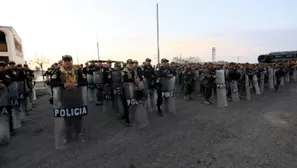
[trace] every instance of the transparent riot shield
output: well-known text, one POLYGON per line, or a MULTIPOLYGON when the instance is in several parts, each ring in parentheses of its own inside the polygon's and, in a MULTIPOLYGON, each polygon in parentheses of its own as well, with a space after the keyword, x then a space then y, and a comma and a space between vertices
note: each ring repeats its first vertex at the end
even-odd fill
POLYGON ((175 85, 175 77, 169 78, 165 77, 160 79, 161 87, 163 102, 164 111, 175 115, 176 114, 175 99, 175 91, 174 93, 175 85))
POLYGON ((18 87, 18 83, 16 82, 12 82, 8 87, 8 97, 10 101, 10 103, 12 107, 13 126, 14 129, 17 129, 21 127, 21 121, 20 112, 21 114, 20 107, 20 103, 18 87))
POLYGON ((281 76, 280 86, 284 86, 284 76, 281 76))
POLYGON ((88 101, 92 103, 93 101, 94 103, 95 97, 95 91, 94 78, 93 74, 87 74, 88 90, 88 101))
POLYGON ((223 70, 216 70, 216 82, 217 98, 217 106, 220 107, 227 107, 228 105, 226 93, 226 86, 225 75, 225 71, 223 70))
POLYGON ((269 68, 268 71, 268 85, 269 89, 274 89, 274 82, 273 79, 274 81, 273 75, 274 77, 274 70, 271 68, 269 68))
POLYGON ((265 80, 265 72, 262 72, 260 75, 260 91, 263 95, 264 91, 264 86, 265 82, 264 84, 265 80))
POLYGON ((121 71, 112 71, 111 73, 112 77, 112 81, 113 99, 113 106, 116 112, 117 119, 123 117, 124 113, 123 102, 123 89, 121 84, 122 80, 122 78, 121 71))
POLYGON ((285 83, 290 83, 290 73, 288 72, 285 76, 285 83))
POLYGON ((196 82, 195 80, 196 84, 195 82, 196 92, 200 93, 200 85, 201 87, 200 80, 200 75, 198 70, 195 71, 196 82))
POLYGON ((118 85, 113 85, 114 101, 114 106, 116 113, 117 117, 120 118, 124 116, 123 98, 124 94, 123 96, 123 90, 122 86, 118 85))
POLYGON ((293 81, 296 82, 297 80, 297 73, 296 66, 294 66, 293 69, 293 81))
POLYGON ((26 104, 25 93, 26 95, 25 82, 23 81, 19 81, 16 83, 18 83, 19 99, 20 97, 19 101, 20 105, 20 116, 21 120, 24 120, 25 119, 27 114, 26 108, 26 104))
POLYGON ((61 87, 53 87, 53 96, 54 118, 54 123, 55 145, 55 149, 64 149, 68 147, 73 142, 83 143, 87 140, 89 121, 87 115, 88 111, 87 104, 88 101, 87 96, 87 86, 82 86, 76 88, 72 90, 67 90, 61 87))
POLYGON ((230 83, 231 93, 232 101, 235 102, 239 102, 240 100, 238 90, 238 86, 237 81, 231 81, 230 83))
POLYGON ((10 135, 10 114, 8 110, 9 103, 8 96, 8 90, 7 88, 3 88, 1 89, 0 90, 0 144, 5 144, 9 143, 11 138, 10 135))
POLYGON ((102 109, 103 107, 103 112, 105 112, 111 114, 112 114, 111 110, 112 112, 113 97, 112 86, 108 85, 105 85, 103 88, 103 104, 102 109))
POLYGON ((245 75, 245 86, 246 96, 246 100, 251 100, 250 84, 250 83, 248 75, 245 75))
POLYGON ((147 125, 147 114, 145 108, 145 103, 139 103, 137 99, 137 88, 135 84, 131 82, 127 83, 123 83, 124 94, 128 108, 129 115, 130 121, 134 127, 142 127, 146 125, 147 125))
POLYGON ((104 86, 103 83, 104 83, 103 76, 103 72, 101 71, 97 71, 93 72, 94 79, 94 83, 96 87, 95 94, 95 99, 96 105, 102 105, 103 103, 104 98, 103 93, 104 86))
POLYGON ((253 78, 253 85, 255 89, 256 94, 259 95, 261 94, 258 82, 257 76, 254 74, 252 80, 253 78))
MULTIPOLYGON (((147 111, 149 112, 153 112, 157 111, 157 104, 156 106, 157 98, 157 92, 155 88, 148 88, 148 95, 146 103, 147 111)), ((146 78, 143 78, 143 82, 147 84, 148 85, 150 84, 150 80, 146 78)), ((177 83, 178 83, 177 79, 176 82, 177 83)))

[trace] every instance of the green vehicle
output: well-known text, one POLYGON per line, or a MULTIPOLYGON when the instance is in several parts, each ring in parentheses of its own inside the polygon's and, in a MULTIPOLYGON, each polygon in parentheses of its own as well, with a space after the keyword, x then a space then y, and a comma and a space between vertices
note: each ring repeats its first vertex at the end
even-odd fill
POLYGON ((261 63, 269 63, 280 62, 297 61, 297 51, 285 51, 283 52, 272 52, 266 55, 262 55, 258 56, 258 62, 261 63))

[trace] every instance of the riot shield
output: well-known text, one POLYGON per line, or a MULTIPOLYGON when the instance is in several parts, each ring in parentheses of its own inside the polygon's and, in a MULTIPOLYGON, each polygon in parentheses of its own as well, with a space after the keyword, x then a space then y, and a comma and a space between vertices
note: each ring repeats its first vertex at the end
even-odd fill
POLYGON ((263 71, 260 75, 260 91, 263 95, 264 91, 264 86, 265 82, 264 84, 265 80, 265 74, 263 71))
POLYGON ((290 83, 290 73, 288 72, 285 76, 285 83, 290 83))
POLYGON ((232 101, 235 102, 239 102, 240 100, 238 92, 238 88, 237 81, 231 81, 230 83, 231 93, 232 101))
POLYGON ((284 76, 281 76, 280 86, 284 86, 284 76))
POLYGON ((123 96, 123 88, 121 86, 115 87, 117 86, 113 86, 114 100, 114 107, 118 118, 119 118, 123 117, 124 113, 123 98, 124 94, 123 96))
POLYGON ((103 112, 111 113, 109 112, 112 111, 113 95, 112 88, 113 87, 109 85, 105 85, 103 88, 103 112))
POLYGON ((195 86, 196 88, 196 92, 200 93, 200 85, 201 87, 200 80, 200 75, 198 70, 196 70, 195 73, 196 81, 194 82, 196 82, 195 86))
POLYGON ((253 78, 253 85, 255 89, 256 94, 259 95, 261 94, 258 82, 257 76, 254 74, 252 80, 253 78))
POLYGON ((274 81, 273 75, 274 77, 273 73, 273 69, 271 68, 269 68, 268 71, 268 85, 269 89, 274 89, 274 82, 273 79, 274 81))
POLYGON ((225 71, 223 70, 216 70, 216 82, 217 98, 217 106, 220 107, 227 107, 228 105, 226 93, 226 88, 225 75, 225 71))
POLYGON ((143 127, 147 125, 148 121, 147 117, 147 113, 145 109, 145 102, 139 103, 137 99, 137 88, 135 84, 131 82, 127 82, 129 83, 123 83, 124 94, 128 108, 129 116, 131 124, 137 127, 143 127))
POLYGON ((13 126, 14 129, 17 129, 21 127, 21 123, 20 112, 21 114, 20 107, 20 102, 19 98, 18 83, 16 82, 12 82, 8 87, 8 97, 10 101, 10 103, 12 107, 13 126))
POLYGON ((102 105, 103 103, 104 98, 103 91, 104 88, 103 83, 104 83, 103 76, 103 72, 101 71, 97 71, 93 72, 94 79, 94 83, 96 87, 95 95, 95 99, 96 105, 102 105))
POLYGON ((7 88, 3 88, 1 89, 0 90, 0 144, 6 144, 10 142, 10 115, 8 109, 9 102, 8 97, 8 90, 7 88))
POLYGON ((297 80, 297 73, 296 66, 294 66, 293 69, 293 81, 296 82, 297 80))
POLYGON ((245 75, 245 86, 246 96, 246 100, 251 100, 251 99, 250 84, 248 75, 245 75))
POLYGON ((115 84, 120 84, 122 80, 122 78, 121 71, 112 71, 111 73, 112 79, 112 83, 115 84))
POLYGON ((162 95, 163 101, 164 111, 172 114, 176 114, 175 101, 175 92, 174 94, 175 86, 175 76, 171 78, 164 77, 160 79, 162 95))
POLYGON ((87 101, 88 101, 87 96, 87 86, 82 86, 76 88, 72 90, 67 90, 61 87, 53 87, 53 96, 54 118, 54 122, 55 132, 54 130, 55 138, 55 149, 65 149, 69 145, 72 140, 76 140, 77 142, 82 143, 87 139, 88 123, 87 112, 88 114, 87 101))
MULTIPOLYGON (((155 88, 148 88, 148 95, 146 103, 147 111, 152 112, 157 111, 157 104, 156 106, 157 98, 157 92, 155 88)), ((146 78, 143 78, 144 83, 146 83, 149 87, 150 81, 150 80, 146 78)), ((178 81, 175 82, 178 83, 178 81)))
POLYGON ((94 95, 95 91, 94 78, 93 74, 87 74, 88 90, 88 100, 89 102, 93 102, 95 99, 95 93, 94 95))
POLYGON ((18 86, 19 96, 20 100, 19 98, 20 108, 20 114, 21 120, 24 120, 25 119, 27 114, 26 108, 26 104, 25 93, 26 95, 25 82, 23 81, 17 81, 18 86))

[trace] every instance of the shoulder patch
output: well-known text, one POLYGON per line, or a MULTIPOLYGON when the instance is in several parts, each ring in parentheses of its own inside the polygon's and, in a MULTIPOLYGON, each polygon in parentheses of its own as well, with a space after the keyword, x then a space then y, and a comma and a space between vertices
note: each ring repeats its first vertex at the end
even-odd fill
POLYGON ((124 71, 121 72, 122 76, 126 75, 125 74, 124 71))
POLYGON ((82 78, 86 78, 86 76, 83 72, 82 74, 82 78))
POLYGON ((55 75, 54 73, 51 77, 52 79, 56 79, 57 77, 56 73, 55 75))

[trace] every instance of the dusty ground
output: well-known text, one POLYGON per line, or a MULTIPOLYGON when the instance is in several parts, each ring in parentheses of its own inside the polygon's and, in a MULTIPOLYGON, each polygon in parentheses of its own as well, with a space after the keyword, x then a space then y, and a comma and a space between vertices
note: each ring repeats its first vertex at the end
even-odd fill
POLYGON ((125 127, 111 115, 102 112, 96 107, 92 106, 90 115, 91 119, 89 124, 92 126, 89 142, 83 146, 64 151, 58 151, 54 150, 53 121, 51 107, 48 103, 46 96, 39 99, 36 103, 36 107, 23 127, 12 140, 11 144, 0 147, 0 168, 107 168, 259 168, 297 168, 297 153, 296 136, 297 116, 296 112, 297 98, 297 87, 290 83, 282 93, 275 93, 267 90, 264 96, 253 95, 252 100, 235 103, 229 103, 229 108, 220 108, 202 104, 201 97, 197 96, 195 101, 185 102, 179 97, 177 101, 177 118, 169 116, 159 118, 155 113, 150 113, 150 122, 148 127, 138 130, 125 127))

